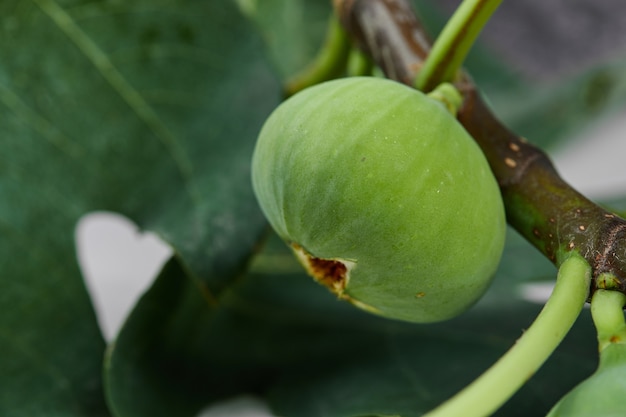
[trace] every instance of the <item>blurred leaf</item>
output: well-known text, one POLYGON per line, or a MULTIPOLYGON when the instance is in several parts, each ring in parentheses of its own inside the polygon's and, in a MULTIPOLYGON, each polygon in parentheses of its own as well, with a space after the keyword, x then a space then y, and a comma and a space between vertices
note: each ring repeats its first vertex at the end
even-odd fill
POLYGON ((173 258, 164 268, 152 288, 142 298, 125 324, 115 343, 110 346, 105 365, 105 376, 107 395, 115 416, 194 416, 202 406, 214 400, 242 391, 249 391, 263 375, 253 369, 243 369, 236 363, 217 359, 211 354, 212 346, 222 342, 219 333, 209 335, 209 330, 214 326, 216 310, 213 300, 207 300, 202 288, 193 283, 177 260, 173 258))
POLYGON ((240 271, 266 225, 249 186, 249 159, 260 124, 278 102, 280 89, 266 62, 256 33, 231 2, 211 3, 190 0, 181 2, 46 0, 23 2, 9 0, 0 4, 0 136, 4 156, 0 165, 0 263, 3 267, 0 302, 4 312, 0 318, 0 416, 106 416, 100 379, 104 346, 75 258, 73 230, 81 215, 99 209, 123 213, 143 227, 158 232, 174 249, 189 276, 209 295, 220 291, 235 272, 240 271))
POLYGON ((317 53, 322 44, 332 9, 331 0, 237 0, 241 3, 250 4, 246 9, 248 15, 256 24, 263 37, 270 56, 283 79, 293 75, 304 68, 317 53))
MULTIPOLYGON (((269 399, 277 414, 291 417, 400 415, 404 417, 419 416, 460 390, 500 357, 533 321, 542 306, 520 301, 519 284, 541 277, 554 279, 557 270, 519 236, 510 230, 503 259, 491 289, 470 311, 457 318, 443 323, 420 325, 390 321, 367 315, 342 302, 335 301, 309 278, 298 281, 279 276, 254 275, 254 280, 272 282, 282 287, 279 300, 274 293, 264 303, 274 309, 281 305, 286 305, 284 314, 274 313, 271 322, 283 322, 286 328, 273 334, 311 333, 309 342, 301 342, 305 352, 328 352, 325 358, 304 357, 300 366, 288 366, 269 390, 269 399), (291 331, 286 316, 294 317, 299 310, 309 311, 299 328, 291 331), (319 324, 326 326, 332 333, 320 332, 319 324), (319 305, 314 306, 312 297, 319 297, 319 305), (296 285, 303 286, 302 290, 294 291, 296 285), (311 287, 305 295, 304 287, 311 287)), ((594 329, 588 311, 584 311, 574 328, 544 367, 495 416, 512 416, 544 415, 557 400, 579 381, 593 372, 597 364, 597 348, 594 329)), ((265 293, 256 289, 245 291, 258 304, 265 293)), ((292 354, 299 348, 286 340, 274 339, 292 354)), ((260 319, 260 312, 269 310, 258 305, 253 320, 260 319)), ((273 259, 278 260, 279 249, 275 246, 273 259)), ((272 269, 286 270, 285 266, 272 269)))
MULTIPOLYGON (((614 5, 610 2, 580 1, 573 5, 566 2, 546 2, 539 0, 531 0, 524 2, 503 2, 486 27, 469 55, 465 66, 490 103, 494 112, 513 131, 544 148, 549 148, 575 134, 578 130, 626 104, 626 55, 624 51, 626 39, 623 35, 621 15, 614 13, 614 5), (612 19, 612 26, 608 27, 605 16, 619 16, 612 19), (536 54, 540 49, 542 61, 536 54)), ((459 3, 455 0, 412 0, 417 12, 434 39, 459 3)))
MULTIPOLYGON (((474 315, 449 323, 446 327, 438 325, 428 329, 415 328, 393 329, 372 333, 364 347, 354 344, 343 350, 337 349, 336 355, 342 358, 341 362, 326 366, 319 363, 287 371, 270 392, 270 397, 277 414, 294 417, 396 415, 407 417, 417 417, 433 408, 463 388, 501 356, 515 341, 537 312, 537 308, 519 305, 502 313, 500 319, 495 320, 492 314, 474 315), (484 326, 484 321, 491 323, 490 327, 484 326)), ((594 354, 593 333, 589 319, 579 321, 580 333, 570 336, 569 343, 558 350, 544 368, 493 416, 542 416, 572 385, 572 381, 579 381, 593 372, 594 354), (575 342, 586 343, 587 350, 579 349, 575 342)))
MULTIPOLYGON (((535 317, 541 307, 520 301, 511 283, 524 281, 521 276, 513 278, 501 272, 488 295, 467 313, 456 319, 439 324, 419 325, 387 320, 370 315, 334 298, 327 290, 302 273, 302 269, 283 243, 274 237, 252 264, 252 272, 221 293, 217 305, 210 304, 174 261, 167 266, 151 290, 142 299, 126 324, 109 358, 110 378, 118 381, 119 395, 127 398, 117 410, 119 416, 191 416, 204 405, 221 398, 247 393, 266 395, 277 415, 295 417, 394 415, 417 416, 441 402, 475 378, 511 346, 535 317)), ((572 332, 548 363, 498 414, 502 416, 542 415, 569 389, 595 369, 597 358, 595 334, 586 310, 572 332)), ((526 272, 549 271, 540 253, 514 236, 508 246, 502 271, 522 261, 528 265, 526 272)))

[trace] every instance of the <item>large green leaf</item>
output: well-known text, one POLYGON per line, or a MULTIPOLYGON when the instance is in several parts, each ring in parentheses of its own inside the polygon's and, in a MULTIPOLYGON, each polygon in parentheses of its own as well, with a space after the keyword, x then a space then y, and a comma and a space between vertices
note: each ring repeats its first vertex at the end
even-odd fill
POLYGON ((0 301, 0 414, 4 416, 88 416, 107 415, 102 399, 101 370, 104 346, 76 261, 72 232, 81 215, 98 209, 123 213, 143 227, 157 232, 173 247, 187 274, 210 299, 241 267, 266 226, 249 186, 249 161, 256 134, 264 118, 278 102, 280 90, 264 58, 258 36, 231 2, 103 1, 8 0, 0 5, 1 26, 0 51, 0 139, 3 157, 0 166, 0 263, 3 267, 0 301))
MULTIPOLYGON (((266 348, 281 357, 302 351, 301 363, 287 365, 267 393, 277 415, 296 416, 358 416, 385 415, 418 416, 440 403, 470 382, 507 350, 530 324, 542 306, 520 301, 518 285, 538 277, 554 277, 555 269, 535 250, 511 231, 502 263, 492 287, 483 299, 467 313, 453 320, 437 324, 419 325, 394 322, 369 316, 329 297, 325 290, 304 277, 296 280, 302 274, 288 275, 262 273, 267 267, 260 268, 246 287, 242 286, 239 305, 256 302, 256 309, 248 313, 248 320, 264 320, 261 311, 273 311, 266 320, 283 329, 272 331, 274 347, 266 348), (276 335, 306 334, 309 338, 295 342, 276 335), (259 286, 270 288, 281 286, 281 291, 259 291, 259 286)), ((542 415, 572 386, 594 370, 597 362, 597 350, 594 332, 589 315, 585 312, 565 341, 542 370, 495 415, 510 416, 542 415)), ((280 258, 280 248, 270 248, 270 264, 280 258)), ((262 333, 258 340, 266 340, 262 333)))
MULTIPOLYGON (((109 357, 109 380, 118 382, 117 387, 109 387, 119 400, 116 410, 120 416, 192 416, 199 408, 216 400, 243 393, 265 395, 279 416, 297 417, 393 415, 418 416, 452 395, 484 370, 512 345, 534 318, 542 306, 521 301, 511 285, 535 276, 555 272, 534 249, 513 235, 508 243, 503 266, 487 296, 469 312, 454 320, 438 324, 420 325, 396 322, 372 316, 336 299, 324 288, 305 275, 287 248, 275 237, 254 261, 251 272, 221 293, 216 306, 206 302, 198 288, 184 278, 184 271, 173 261, 166 267, 154 286, 142 299, 126 324, 109 357), (527 267, 515 278, 505 272, 523 261, 527 267)), ((593 327, 586 311, 560 348, 547 364, 498 414, 504 416, 543 415, 564 393, 594 370, 597 362, 597 351, 593 327)))
POLYGON ((252 382, 262 377, 261 373, 248 369, 244 369, 228 361, 216 361, 211 352, 212 345, 221 343, 219 334, 208 334, 215 321, 216 300, 207 300, 203 290, 192 281, 176 259, 172 259, 164 268, 154 285, 142 298, 124 326, 115 343, 111 345, 105 365, 106 391, 111 408, 115 416, 193 416, 204 405, 212 401, 237 392, 249 390, 252 382))

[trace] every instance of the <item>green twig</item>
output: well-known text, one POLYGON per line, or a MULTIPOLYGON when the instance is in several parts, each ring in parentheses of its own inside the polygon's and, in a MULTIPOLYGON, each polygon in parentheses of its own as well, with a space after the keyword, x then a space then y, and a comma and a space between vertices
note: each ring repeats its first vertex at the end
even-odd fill
POLYGON ((346 32, 338 21, 337 17, 333 14, 329 22, 325 41, 317 56, 306 69, 294 76, 285 83, 285 92, 286 96, 290 96, 306 88, 321 82, 337 78, 345 72, 351 45, 346 32))
POLYGON ((572 326, 582 309, 588 294, 591 273, 589 264, 578 254, 573 253, 561 265, 552 295, 534 322, 523 334, 513 347, 490 368, 472 383, 449 400, 425 415, 425 417, 481 417, 490 415, 506 401, 535 373, 556 348, 572 326))
POLYGON ((435 42, 415 80, 416 88, 426 92, 430 91, 442 82, 452 82, 471 48, 482 29, 500 4, 502 0, 464 0, 447 23, 435 42))

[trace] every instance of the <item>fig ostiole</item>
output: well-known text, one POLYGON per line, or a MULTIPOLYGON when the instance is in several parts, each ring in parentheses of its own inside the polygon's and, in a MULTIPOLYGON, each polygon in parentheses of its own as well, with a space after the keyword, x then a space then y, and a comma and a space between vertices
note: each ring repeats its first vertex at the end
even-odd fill
POLYGON ((479 299, 489 286, 503 250, 506 222, 499 188, 481 150, 448 109, 449 105, 394 81, 370 77, 352 77, 323 83, 306 89, 286 100, 272 113, 261 130, 252 161, 253 187, 261 208, 275 231, 289 245, 310 274, 339 297, 363 309, 386 317, 416 322, 434 322, 454 317, 467 309, 479 299))

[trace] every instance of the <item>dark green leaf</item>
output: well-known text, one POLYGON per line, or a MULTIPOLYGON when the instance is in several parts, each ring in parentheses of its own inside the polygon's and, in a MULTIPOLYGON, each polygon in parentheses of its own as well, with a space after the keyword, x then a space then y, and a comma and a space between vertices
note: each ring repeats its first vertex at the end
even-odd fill
MULTIPOLYGON (((190 416, 202 406, 221 398, 244 393, 266 395, 278 415, 296 417, 392 415, 417 416, 441 402, 472 380, 507 350, 530 324, 541 307, 520 301, 511 285, 543 273, 556 273, 534 249, 513 234, 510 240, 501 270, 487 296, 465 315, 445 323, 426 325, 407 324, 374 317, 334 298, 327 290, 306 276, 284 244, 275 238, 254 261, 251 273, 222 292, 216 306, 208 302, 175 262, 166 267, 154 287, 141 301, 126 325, 110 357, 111 377, 122 383, 115 388, 132 401, 121 401, 125 409, 118 409, 119 415, 190 416), (513 276, 505 272, 523 263, 526 268, 513 276)), ((596 344, 592 325, 586 311, 572 333, 548 363, 499 414, 510 416, 542 415, 570 388, 593 371, 596 364, 596 344)))
MULTIPOLYGON (((373 331, 365 344, 340 345, 334 353, 341 359, 337 362, 326 364, 316 363, 287 371, 273 388, 270 397, 278 415, 315 417, 324 416, 347 416, 396 415, 407 417, 420 416, 459 391, 493 363, 515 342, 537 313, 538 306, 518 305, 501 313, 497 320, 493 313, 473 314, 446 324, 424 328, 417 326, 391 326, 378 332, 373 331)), ((546 366, 495 415, 500 416, 543 416, 550 408, 573 384, 590 374, 594 370, 595 347, 590 319, 579 320, 579 329, 553 356, 546 366)))
POLYGON ((164 268, 154 285, 142 298, 121 331, 116 342, 110 347, 105 364, 107 394, 115 416, 193 416, 204 405, 213 400, 239 392, 249 390, 262 375, 258 372, 252 372, 226 360, 217 360, 211 353, 214 345, 222 346, 219 334, 210 334, 209 330, 215 326, 216 312, 215 300, 207 299, 204 289, 199 287, 189 277, 176 259, 172 259, 164 268))
MULTIPOLYGON (((283 356, 299 351, 303 353, 300 364, 287 365, 268 393, 278 415, 294 417, 396 415, 419 416, 458 391, 482 372, 509 348, 534 319, 542 306, 520 301, 517 285, 537 277, 555 277, 556 271, 537 251, 512 232, 509 237, 502 263, 492 287, 483 299, 467 313, 451 321, 429 325, 404 324, 372 317, 330 297, 317 284, 284 276, 254 275, 255 289, 244 291, 250 301, 258 304, 255 315, 250 314, 249 319, 262 321, 261 311, 270 311, 269 307, 261 308, 261 301, 275 310, 284 305, 284 314, 274 313, 267 319, 284 329, 272 331, 276 345, 272 350, 283 356), (257 288, 262 281, 282 287, 266 298, 257 288), (282 340, 279 335, 296 335, 306 334, 309 338, 295 343, 292 338, 282 340), (298 326, 284 317, 298 317, 305 313, 298 326)), ((508 416, 544 415, 556 401, 574 385, 593 371, 598 360, 594 329, 586 310, 572 332, 546 365, 497 415, 508 416)))
POLYGON ((322 44, 332 10, 331 1, 327 0, 269 0, 246 2, 246 0, 238 0, 242 3, 250 3, 254 6, 247 8, 249 17, 254 21, 262 34, 271 57, 275 66, 284 79, 288 78, 304 68, 317 53, 322 44))
POLYGON ((202 1, 161 2, 71 1, 37 0, 30 2, 7 1, 0 4, 0 136, 4 156, 0 165, 0 263, 3 267, 0 302, 4 312, 0 318, 0 414, 4 416, 105 416, 100 379, 104 346, 75 258, 73 230, 81 215, 98 209, 124 213, 143 228, 155 231, 174 247, 189 276, 208 294, 219 292, 244 261, 266 226, 249 185, 249 160, 259 126, 278 101, 280 89, 264 59, 258 37, 232 2, 210 3, 202 1))

